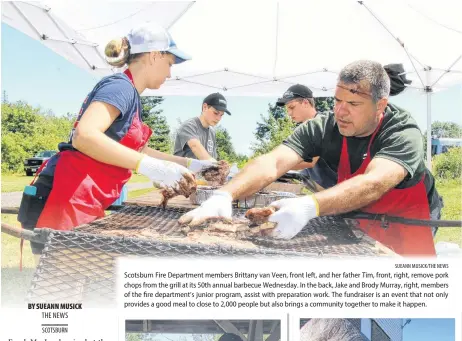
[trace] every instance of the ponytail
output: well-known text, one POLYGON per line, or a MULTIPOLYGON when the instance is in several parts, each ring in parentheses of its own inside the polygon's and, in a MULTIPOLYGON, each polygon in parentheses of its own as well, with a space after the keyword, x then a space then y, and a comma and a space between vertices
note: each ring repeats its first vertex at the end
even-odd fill
POLYGON ((130 45, 127 38, 123 38, 115 39, 110 41, 106 46, 104 51, 105 53, 105 58, 108 63, 112 66, 120 68, 121 67, 128 63, 130 55, 130 45))

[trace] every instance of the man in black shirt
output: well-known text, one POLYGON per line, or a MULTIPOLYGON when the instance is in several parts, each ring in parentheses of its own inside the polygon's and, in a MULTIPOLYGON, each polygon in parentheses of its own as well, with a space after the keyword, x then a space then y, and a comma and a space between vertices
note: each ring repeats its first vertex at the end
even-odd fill
MULTIPOLYGON (((298 127, 284 143, 269 153, 258 158, 252 162, 229 183, 219 190, 199 208, 189 212, 181 218, 184 223, 190 220, 193 225, 210 216, 230 216, 232 199, 250 195, 263 188, 302 161, 311 162, 314 157, 321 157, 338 175, 338 183, 331 188, 308 196, 280 200, 270 204, 277 208, 277 212, 270 216, 269 220, 278 224, 271 234, 274 238, 292 239, 310 220, 318 216, 340 214, 360 209, 368 213, 385 214, 412 219, 430 219, 430 209, 438 210, 440 201, 434 185, 434 178, 425 166, 421 132, 411 115, 398 107, 388 103, 390 88, 390 79, 381 64, 370 61, 358 61, 348 65, 340 72, 335 92, 335 104, 334 113, 326 116, 320 115, 298 127)), ((431 227, 391 224, 387 230, 370 222, 360 226, 367 234, 401 255, 435 255, 431 227)))

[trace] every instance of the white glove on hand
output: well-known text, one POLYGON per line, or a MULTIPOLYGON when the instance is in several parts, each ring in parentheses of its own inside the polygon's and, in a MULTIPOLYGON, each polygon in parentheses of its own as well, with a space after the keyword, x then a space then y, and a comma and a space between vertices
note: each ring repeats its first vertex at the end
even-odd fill
POLYGON ((204 170, 204 169, 217 165, 217 161, 213 159, 207 160, 198 160, 190 158, 188 158, 187 164, 187 168, 194 173, 197 173, 204 170))
POLYGON ((232 213, 232 199, 231 195, 227 192, 216 190, 218 191, 214 191, 212 197, 211 197, 201 204, 201 206, 183 215, 179 220, 179 224, 187 224, 190 226, 197 226, 202 224, 207 218, 214 217, 223 217, 231 219, 232 213))
POLYGON ((157 159, 147 156, 143 156, 137 168, 137 172, 148 177, 153 182, 156 187, 165 188, 171 187, 177 190, 179 189, 179 181, 184 177, 189 182, 194 181, 194 175, 186 168, 176 163, 157 159))
POLYGON ((276 201, 269 205, 279 209, 269 217, 268 221, 277 223, 276 227, 269 235, 278 239, 290 239, 299 233, 308 222, 310 220, 319 216, 319 211, 318 204, 313 195, 306 196, 295 198, 289 198, 276 201))

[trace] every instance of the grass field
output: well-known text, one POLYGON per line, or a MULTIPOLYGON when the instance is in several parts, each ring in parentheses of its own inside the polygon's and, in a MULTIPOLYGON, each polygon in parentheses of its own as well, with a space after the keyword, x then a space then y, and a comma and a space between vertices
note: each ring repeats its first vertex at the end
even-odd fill
MULTIPOLYGON (((436 186, 439 193, 443 198, 444 202, 444 207, 442 213, 442 220, 462 220, 462 180, 446 180, 444 181, 438 181, 436 186)), ((440 228, 435 238, 435 242, 449 242, 456 243, 462 247, 462 228, 440 228)))
MULTIPOLYGON (((2 173, 1 180, 1 192, 10 192, 23 191, 25 186, 30 184, 34 177, 30 176, 22 175, 3 175, 2 173)), ((129 181, 129 183, 138 183, 149 182, 148 178, 142 175, 134 174, 129 181)))

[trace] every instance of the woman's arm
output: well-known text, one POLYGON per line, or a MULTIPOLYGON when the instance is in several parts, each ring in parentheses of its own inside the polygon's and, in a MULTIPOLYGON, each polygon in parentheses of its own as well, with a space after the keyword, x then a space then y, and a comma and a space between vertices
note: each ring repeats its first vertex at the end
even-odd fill
POLYGON ((121 144, 105 135, 104 133, 121 113, 116 107, 106 103, 96 101, 91 103, 80 120, 74 133, 72 144, 74 148, 100 162, 129 169, 135 169, 139 161, 142 157, 142 154, 121 144))
POLYGON ((188 159, 186 158, 172 155, 162 152, 158 151, 146 146, 143 150, 142 152, 147 155, 157 159, 174 162, 183 166, 186 167, 188 166, 188 159))

